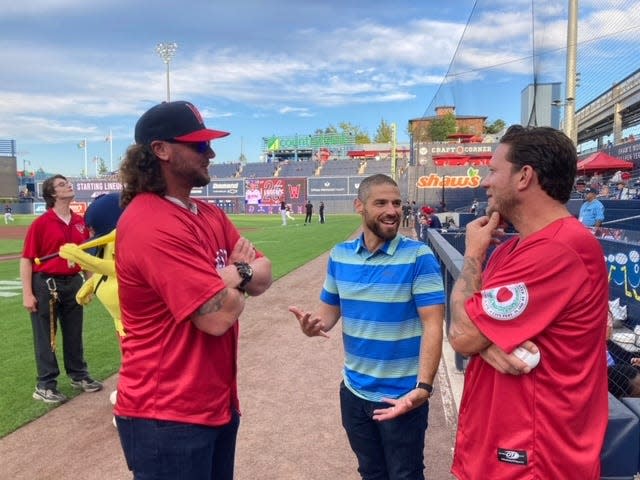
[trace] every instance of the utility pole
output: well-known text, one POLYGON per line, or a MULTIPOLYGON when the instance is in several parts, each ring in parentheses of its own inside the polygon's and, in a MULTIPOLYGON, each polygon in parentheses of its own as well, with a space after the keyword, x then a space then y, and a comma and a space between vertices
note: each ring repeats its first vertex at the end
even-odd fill
POLYGON ((576 74, 577 52, 577 31, 578 9, 578 0, 569 0, 567 35, 566 75, 566 87, 565 114, 565 133, 573 142, 577 147, 577 129, 575 116, 576 106, 576 74))

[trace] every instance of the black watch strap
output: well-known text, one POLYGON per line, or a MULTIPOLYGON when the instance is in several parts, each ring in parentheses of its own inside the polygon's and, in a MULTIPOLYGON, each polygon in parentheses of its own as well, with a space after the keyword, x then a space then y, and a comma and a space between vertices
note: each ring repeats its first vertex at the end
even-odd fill
POLYGON ((235 266, 239 274, 242 279, 241 283, 238 286, 239 289, 243 290, 246 285, 250 282, 253 276, 253 270, 249 264, 244 262, 234 262, 234 266, 235 266))
POLYGON ((432 385, 427 383, 422 382, 418 382, 415 388, 420 389, 426 390, 430 395, 433 393, 433 389, 434 389, 432 385))

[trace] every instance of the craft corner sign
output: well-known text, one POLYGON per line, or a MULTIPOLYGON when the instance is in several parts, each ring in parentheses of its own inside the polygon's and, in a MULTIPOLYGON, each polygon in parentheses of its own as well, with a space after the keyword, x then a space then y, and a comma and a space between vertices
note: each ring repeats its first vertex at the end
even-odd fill
POLYGON ((458 189, 469 188, 475 188, 480 186, 482 178, 479 174, 479 170, 474 168, 468 168, 466 176, 458 175, 443 175, 443 176, 433 173, 419 177, 416 183, 416 187, 424 189, 437 188, 454 188, 458 189))

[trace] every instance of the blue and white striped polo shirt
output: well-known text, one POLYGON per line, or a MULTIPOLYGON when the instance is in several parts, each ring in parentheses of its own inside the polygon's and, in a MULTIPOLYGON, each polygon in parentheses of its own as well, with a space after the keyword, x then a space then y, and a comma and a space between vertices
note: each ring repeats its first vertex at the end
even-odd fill
POLYGON ((414 388, 416 383, 421 339, 423 328, 417 309, 421 307, 444 304, 445 299, 441 271, 438 263, 429 247, 423 243, 398 235, 373 254, 368 251, 362 235, 357 239, 339 244, 332 249, 328 263, 327 274, 320 297, 324 303, 341 307, 343 338, 345 352, 344 383, 353 393, 366 400, 378 402, 384 397, 398 398, 414 388))

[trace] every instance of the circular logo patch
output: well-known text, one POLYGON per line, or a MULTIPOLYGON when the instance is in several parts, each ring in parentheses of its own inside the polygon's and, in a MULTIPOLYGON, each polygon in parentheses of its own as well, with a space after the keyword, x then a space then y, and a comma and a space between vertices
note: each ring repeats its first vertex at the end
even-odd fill
POLYGON ((506 285, 491 289, 482 290, 482 307, 486 314, 495 319, 502 321, 513 320, 523 313, 528 303, 528 291, 524 283, 506 285))

